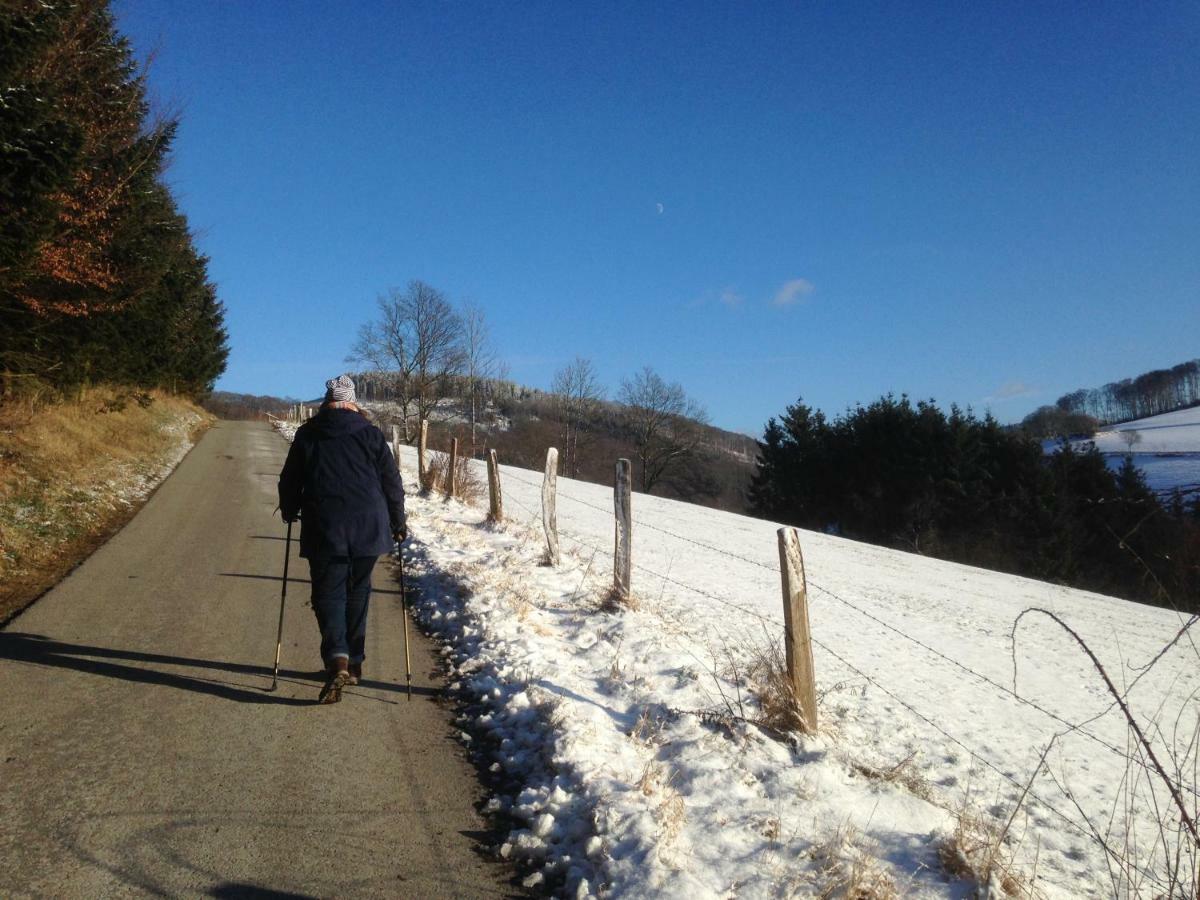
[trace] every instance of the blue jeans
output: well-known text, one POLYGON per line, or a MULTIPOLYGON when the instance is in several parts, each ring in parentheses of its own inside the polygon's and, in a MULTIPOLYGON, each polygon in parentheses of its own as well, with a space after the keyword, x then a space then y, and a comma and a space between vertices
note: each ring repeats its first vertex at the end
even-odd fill
POLYGON ((377 556, 362 557, 338 557, 309 560, 312 591, 312 604, 321 633, 321 655, 326 667, 331 667, 336 659, 343 658, 354 664, 361 664, 365 656, 365 639, 372 573, 377 556))

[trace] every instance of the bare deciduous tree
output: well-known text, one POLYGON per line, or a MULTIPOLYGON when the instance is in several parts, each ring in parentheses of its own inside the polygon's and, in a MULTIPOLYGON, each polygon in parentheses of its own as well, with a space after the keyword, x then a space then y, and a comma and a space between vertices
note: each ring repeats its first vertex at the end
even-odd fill
POLYGON ((393 372, 396 378, 398 399, 401 406, 405 441, 411 443, 416 432, 416 423, 429 416, 451 388, 452 375, 462 370, 464 358, 462 320, 442 293, 421 281, 413 280, 402 290, 393 287, 376 299, 380 318, 361 326, 347 361, 365 363, 382 372, 393 372))
POLYGON ((483 309, 472 303, 465 303, 462 311, 464 370, 467 381, 470 429, 470 457, 476 458, 476 434, 478 414, 484 398, 484 388, 497 374, 498 362, 491 339, 490 329, 483 309))
POLYGON ((641 470, 640 475, 641 491, 646 492, 674 471, 687 467, 699 455, 704 439, 703 424, 707 423, 707 413, 697 402, 689 398, 680 384, 667 382, 648 366, 631 378, 623 381, 619 398, 624 407, 641 470))
POLYGON ((1120 437, 1127 447, 1127 455, 1133 455, 1133 448, 1143 440, 1142 434, 1137 429, 1129 429, 1120 431, 1120 437))
POLYGON ((578 474, 580 453, 587 441, 587 425, 595 417, 604 394, 591 361, 577 356, 571 363, 556 373, 551 386, 558 407, 561 423, 561 441, 565 474, 573 478, 578 474))

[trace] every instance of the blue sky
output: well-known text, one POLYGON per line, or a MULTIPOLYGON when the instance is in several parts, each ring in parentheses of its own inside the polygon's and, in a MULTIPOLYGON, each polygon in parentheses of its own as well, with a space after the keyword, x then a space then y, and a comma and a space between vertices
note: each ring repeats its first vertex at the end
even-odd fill
POLYGON ((340 370, 358 326, 372 317, 377 294, 416 278, 485 309, 513 379, 541 388, 575 355, 592 358, 610 391, 644 364, 683 384, 720 426, 754 433, 799 397, 831 414, 890 391, 972 406, 1009 422, 1066 392, 1200 356, 1200 6, 1193 2, 1055 4, 629 3, 355 3, 115 0, 119 26, 142 55, 153 53, 150 86, 160 104, 182 116, 170 177, 226 305, 232 350, 223 390, 311 397, 340 370))

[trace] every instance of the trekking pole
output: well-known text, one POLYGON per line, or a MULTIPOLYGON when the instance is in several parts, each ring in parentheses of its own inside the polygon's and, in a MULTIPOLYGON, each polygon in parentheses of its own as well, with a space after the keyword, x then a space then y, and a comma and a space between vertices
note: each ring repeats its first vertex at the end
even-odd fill
POLYGON ((285 545, 285 555, 283 573, 283 581, 281 593, 281 601, 278 626, 277 645, 274 663, 274 670, 272 683, 269 691, 276 691, 280 663, 285 604, 286 600, 288 577, 288 567, 290 556, 290 546, 292 523, 288 521, 285 545))
POLYGON ((397 557, 399 561, 403 624, 406 665, 407 693, 409 702, 412 697, 412 677, 407 618, 407 598, 403 557, 401 548, 397 546, 397 557))

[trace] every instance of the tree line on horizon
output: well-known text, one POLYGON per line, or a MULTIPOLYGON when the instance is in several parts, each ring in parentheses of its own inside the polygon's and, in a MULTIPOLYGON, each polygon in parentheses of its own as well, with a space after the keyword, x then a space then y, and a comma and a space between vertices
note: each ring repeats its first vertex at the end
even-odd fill
POLYGON ((206 394, 224 369, 228 353, 223 308, 185 219, 164 179, 177 120, 152 114, 144 70, 140 70, 129 42, 117 32, 109 0, 50 2, 15 0, 0 7, 0 378, 5 396, 107 383, 161 388, 198 396, 206 394))
POLYGON ((1115 473, 1094 448, 1082 452, 1065 443, 1047 456, 1039 441, 1018 430, 1002 427, 990 414, 982 418, 954 407, 944 413, 935 403, 888 395, 867 406, 858 406, 833 421, 799 401, 766 426, 749 495, 754 513, 772 520, 922 554, 1161 605, 1200 611, 1200 491, 1159 499, 1129 456, 1115 473))
POLYGON ((1161 414, 1200 404, 1200 359, 1194 359, 1168 368, 1152 370, 1133 377, 1111 382, 1099 388, 1075 390, 1059 397, 1053 408, 1063 413, 1087 416, 1104 425, 1124 422, 1161 414))

